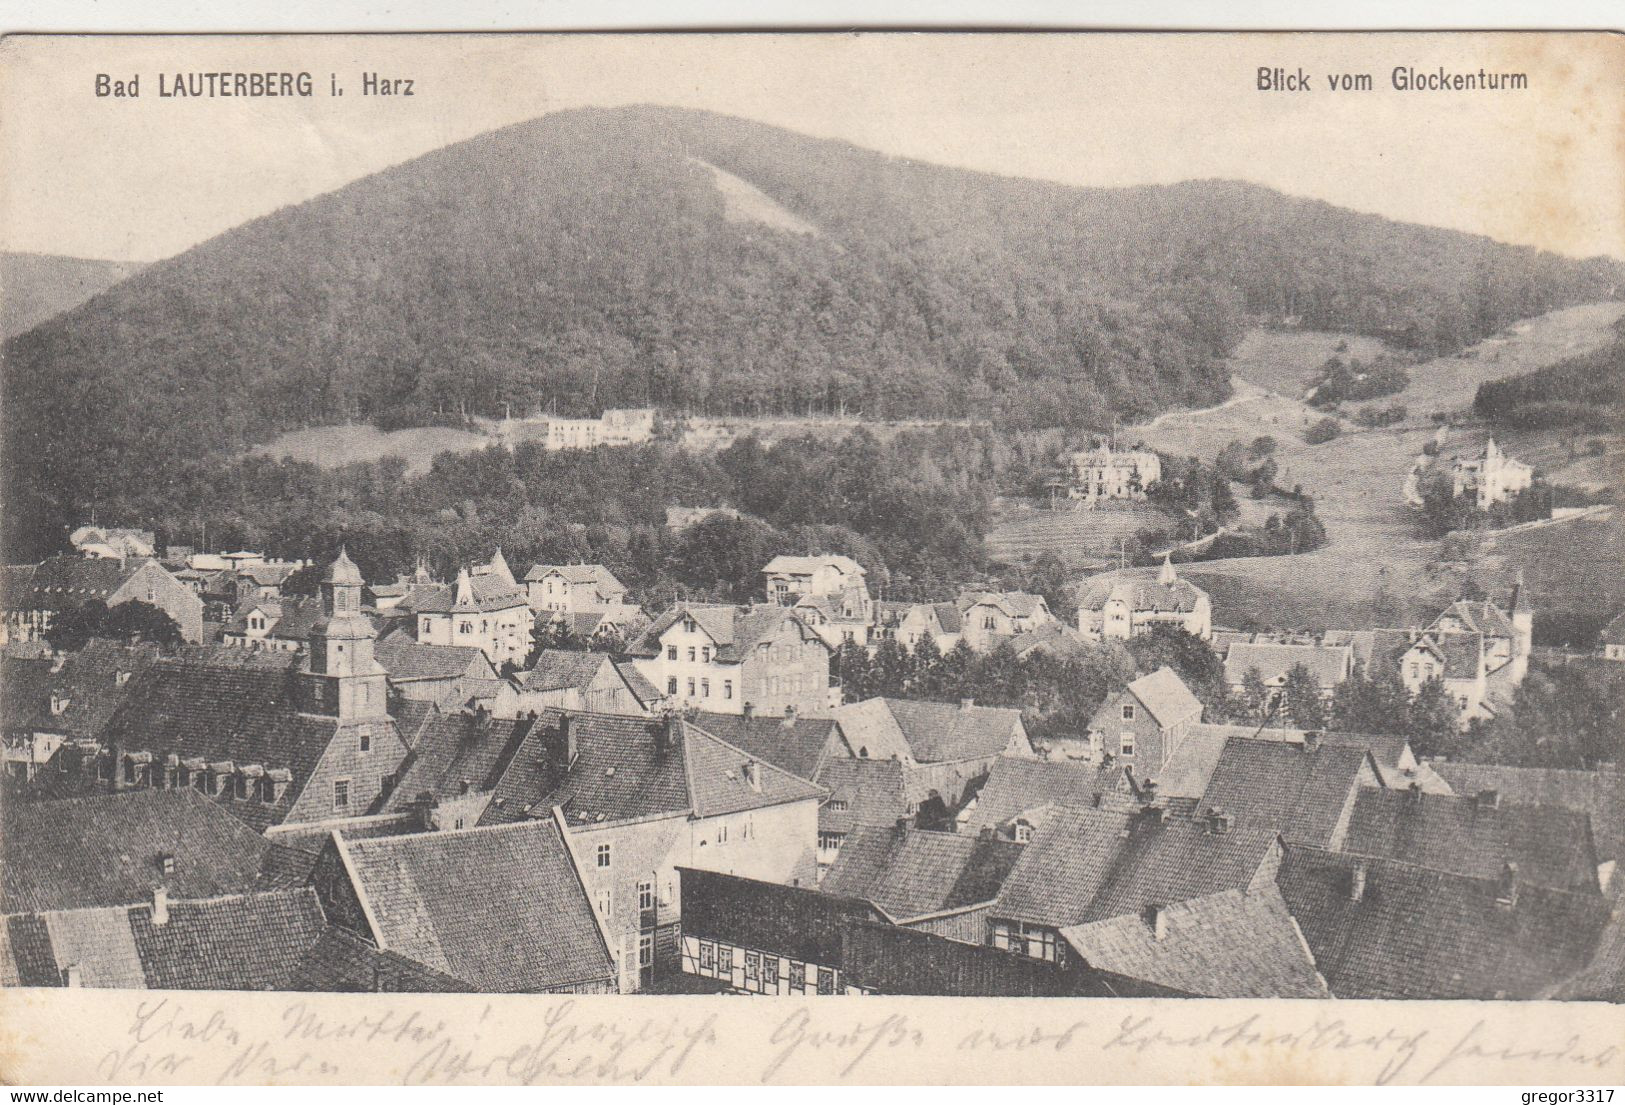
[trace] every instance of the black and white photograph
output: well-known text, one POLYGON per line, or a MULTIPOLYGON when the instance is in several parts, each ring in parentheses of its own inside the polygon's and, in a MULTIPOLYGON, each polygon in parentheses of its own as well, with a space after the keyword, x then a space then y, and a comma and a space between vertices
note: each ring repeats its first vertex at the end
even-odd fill
MULTIPOLYGON (((955 1081, 875 1054, 832 1056, 810 1025, 898 1007, 839 999, 917 997, 942 1045, 1014 1064, 976 1019, 1008 998, 1062 1050, 1073 1017, 1107 1040, 1141 1007, 1195 1019, 1242 1006, 1321 1025, 1427 1001, 1428 1042, 1258 1034, 1332 1080, 1508 1081, 1543 1062, 1562 1086, 1625 1078, 1625 517, 1625 38, 1600 34, 857 34, 10 37, 0 41, 0 850, 0 1008, 119 1008, 56 1083, 361 1081, 335 1032, 321 1062, 248 1045, 284 1008, 482 1010, 522 1037, 525 1008, 761 1025, 775 1046, 731 1061, 720 1027, 616 1058, 615 1078, 682 1077, 672 1056, 711 1048, 747 1082, 859 1077, 955 1081), (174 1030, 163 1048, 214 1046, 223 1058, 164 1068, 151 1009, 205 1011, 217 1000, 232 1035, 174 1030)), ((571 1081, 556 1061, 400 1038, 384 1081, 571 1081)), ((1173 1031, 1115 1046, 1146 1063, 1173 1031)), ((1033 1080, 1088 1080, 1077 1064, 1033 1080)))

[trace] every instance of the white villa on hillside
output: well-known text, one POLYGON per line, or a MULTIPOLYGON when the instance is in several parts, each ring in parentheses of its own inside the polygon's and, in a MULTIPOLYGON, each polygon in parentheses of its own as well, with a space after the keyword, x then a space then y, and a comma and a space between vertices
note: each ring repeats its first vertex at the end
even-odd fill
POLYGON ((1497 503, 1505 501, 1530 487, 1533 480, 1533 470, 1531 466, 1507 456, 1491 437, 1482 453, 1469 457, 1455 459, 1452 466, 1453 494, 1458 498, 1464 495, 1474 496, 1478 509, 1485 510, 1497 503))
POLYGON ((1124 639, 1150 632, 1158 624, 1172 625, 1205 640, 1212 636, 1211 603, 1205 591, 1178 577, 1167 557, 1155 581, 1104 575, 1086 583, 1079 602, 1078 629, 1086 640, 1124 639))
POLYGON ((1153 451, 1116 451, 1103 445, 1096 449, 1073 453, 1069 459, 1073 482, 1069 490, 1069 497, 1091 504, 1102 499, 1144 499, 1146 488, 1160 479, 1160 457, 1153 451))

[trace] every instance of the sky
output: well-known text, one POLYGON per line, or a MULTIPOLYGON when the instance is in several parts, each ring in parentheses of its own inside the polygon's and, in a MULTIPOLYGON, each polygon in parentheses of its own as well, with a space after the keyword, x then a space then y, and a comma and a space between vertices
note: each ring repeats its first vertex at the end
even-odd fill
POLYGON ((463 138, 555 110, 652 102, 710 109, 931 162, 1081 185, 1116 186, 1210 178, 1242 179, 1359 210, 1584 256, 1625 256, 1625 44, 1621 36, 1488 34, 1030 35, 872 34, 810 35, 324 36, 144 38, 6 38, 0 50, 0 242, 6 249, 133 261, 168 257, 231 227, 463 138), (160 99, 158 81, 183 71, 310 71, 319 94, 309 99, 160 99), (1396 65, 1424 72, 1526 72, 1530 88, 1520 92, 1398 92, 1390 84, 1396 65), (1310 75, 1310 92, 1260 92, 1256 71, 1274 66, 1310 75), (413 80, 412 97, 362 96, 363 72, 413 80), (141 80, 137 98, 96 97, 96 74, 141 80), (1332 72, 1370 73, 1373 90, 1334 94, 1325 85, 1332 72), (334 73, 346 94, 327 95, 334 73))

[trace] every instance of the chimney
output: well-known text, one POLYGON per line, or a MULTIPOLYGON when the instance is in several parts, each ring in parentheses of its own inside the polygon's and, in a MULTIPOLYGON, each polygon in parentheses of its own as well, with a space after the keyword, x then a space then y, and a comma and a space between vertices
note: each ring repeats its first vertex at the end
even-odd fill
POLYGON ((1151 904, 1146 911, 1146 919, 1155 940, 1162 941, 1167 937, 1168 926, 1167 907, 1160 904, 1151 904))
POLYGON ((1423 789, 1420 782, 1412 782, 1406 791, 1407 799, 1414 803, 1420 803, 1423 793, 1423 789))
POLYGON ((748 721, 754 716, 754 707, 752 703, 747 701, 742 705, 742 716, 748 721))
POLYGON ((71 988, 78 988, 82 986, 81 968, 76 964, 70 964, 63 968, 61 973, 64 986, 71 988))
POLYGON ((1230 832, 1233 826, 1233 816, 1215 807, 1209 810, 1209 830, 1216 835, 1222 835, 1230 832))
POLYGON ((657 724, 655 732, 655 748, 658 753, 665 754, 675 747, 681 739, 683 721, 681 715, 676 713, 671 713, 662 718, 657 724))
POLYGON ((430 832, 438 830, 437 820, 435 813, 438 803, 437 798, 430 792, 425 791, 417 795, 410 804, 411 819, 418 831, 430 832))
POLYGON ((788 705, 786 707, 782 725, 786 727, 793 727, 797 719, 797 711, 795 705, 788 705))
POLYGON ((753 760, 747 760, 742 767, 743 776, 747 784, 753 791, 760 792, 762 788, 762 784, 759 763, 753 760))
POLYGON ((1496 899, 1496 906, 1501 909, 1508 910, 1515 908, 1518 896, 1518 865, 1514 862, 1507 862, 1504 866, 1499 882, 1496 899))
POLYGON ((1303 745, 1304 752, 1317 752, 1321 745, 1322 733, 1317 730, 1312 730, 1304 732, 1303 745))
POLYGON ((166 886, 159 886, 154 889, 152 911, 150 920, 153 927, 165 926, 169 921, 168 901, 168 891, 166 886))
POLYGON ((1356 902, 1362 901, 1365 893, 1367 877, 1367 869, 1365 863, 1358 863, 1351 870, 1350 900, 1356 902))
POLYGON ((964 710, 968 710, 974 707, 975 703, 975 698, 967 697, 960 700, 960 708, 964 710))
POLYGON ((563 767, 566 771, 575 763, 578 754, 576 729, 571 715, 567 713, 560 715, 557 728, 557 752, 562 762, 563 767))
POLYGON ((911 827, 910 820, 907 816, 897 817, 895 824, 895 828, 897 832, 902 833, 908 831, 911 827))
POLYGON ((1147 778, 1140 785, 1140 792, 1145 804, 1150 805, 1155 803, 1158 797, 1158 784, 1154 778, 1147 778))
POLYGON ((1477 808, 1496 810, 1499 806, 1499 795, 1497 790, 1491 789, 1484 789, 1477 794, 1474 801, 1477 808))
POLYGON ((158 858, 158 864, 159 870, 162 875, 168 876, 174 873, 176 865, 176 857, 171 853, 161 853, 158 858))

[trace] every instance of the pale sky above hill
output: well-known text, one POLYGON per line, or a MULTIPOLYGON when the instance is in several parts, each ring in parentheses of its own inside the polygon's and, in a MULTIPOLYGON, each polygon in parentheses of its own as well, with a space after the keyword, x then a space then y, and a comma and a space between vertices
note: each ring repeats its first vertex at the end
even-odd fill
POLYGON ((1463 230, 1576 255, 1625 254, 1625 39, 1600 35, 1067 35, 869 35, 749 36, 449 36, 120 39, 9 38, 0 47, 0 242, 8 249, 145 262, 170 256, 226 229, 446 144, 551 111, 587 105, 654 103, 711 109, 932 162, 1084 185, 1115 186, 1219 177, 1240 179, 1394 218, 1463 230), (163 74, 307 70, 318 93, 310 99, 177 99, 158 96, 163 74), (1390 82, 1396 65, 1424 72, 1526 72, 1530 88, 1519 92, 1400 92, 1390 82), (1311 93, 1257 91, 1260 65, 1308 72, 1311 93), (362 96, 364 71, 415 81, 410 98, 362 96), (96 74, 141 78, 136 99, 96 98, 96 74), (1334 93, 1325 87, 1330 72, 1370 73, 1373 91, 1334 93), (343 97, 328 96, 330 72, 346 87, 343 97))

